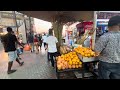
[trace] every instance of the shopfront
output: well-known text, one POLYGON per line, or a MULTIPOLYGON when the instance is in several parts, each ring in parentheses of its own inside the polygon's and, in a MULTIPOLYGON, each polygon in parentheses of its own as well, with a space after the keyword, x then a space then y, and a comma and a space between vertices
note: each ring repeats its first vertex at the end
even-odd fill
POLYGON ((100 31, 103 33, 105 33, 108 29, 108 20, 103 20, 101 21, 97 20, 97 27, 99 30, 100 31))

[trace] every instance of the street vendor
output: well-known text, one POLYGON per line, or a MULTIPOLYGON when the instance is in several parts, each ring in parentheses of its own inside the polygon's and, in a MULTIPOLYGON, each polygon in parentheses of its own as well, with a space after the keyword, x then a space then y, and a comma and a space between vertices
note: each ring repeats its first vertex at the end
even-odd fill
POLYGON ((100 61, 98 67, 99 79, 120 79, 120 30, 119 32, 120 28, 120 16, 115 16, 113 17, 109 20, 108 25, 109 30, 108 33, 106 33, 100 37, 96 43, 95 48, 96 54, 99 55, 98 58, 100 61))

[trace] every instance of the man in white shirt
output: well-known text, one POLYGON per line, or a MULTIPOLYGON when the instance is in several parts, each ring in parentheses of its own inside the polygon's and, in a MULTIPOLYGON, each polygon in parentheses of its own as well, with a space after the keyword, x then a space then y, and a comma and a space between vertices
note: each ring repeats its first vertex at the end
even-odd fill
POLYGON ((52 29, 49 30, 49 35, 46 39, 47 49, 48 47, 48 53, 49 53, 52 66, 53 68, 54 66, 54 59, 53 58, 57 56, 57 45, 58 41, 56 37, 54 36, 53 35, 52 29))

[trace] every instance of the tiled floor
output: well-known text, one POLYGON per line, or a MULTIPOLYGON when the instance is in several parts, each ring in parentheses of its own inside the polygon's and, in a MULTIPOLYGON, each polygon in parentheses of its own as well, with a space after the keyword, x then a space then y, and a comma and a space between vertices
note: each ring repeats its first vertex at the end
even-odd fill
POLYGON ((8 58, 6 53, 4 53, 1 43, 0 45, 0 79, 56 79, 56 75, 55 70, 51 67, 51 63, 47 61, 47 58, 46 53, 43 47, 42 50, 39 54, 37 54, 28 52, 24 52, 23 56, 22 54, 21 56, 22 60, 20 60, 25 62, 25 64, 21 67, 19 66, 17 62, 14 61, 13 68, 13 69, 17 69, 18 70, 14 73, 9 75, 6 73, 7 69, 7 66, 8 58))

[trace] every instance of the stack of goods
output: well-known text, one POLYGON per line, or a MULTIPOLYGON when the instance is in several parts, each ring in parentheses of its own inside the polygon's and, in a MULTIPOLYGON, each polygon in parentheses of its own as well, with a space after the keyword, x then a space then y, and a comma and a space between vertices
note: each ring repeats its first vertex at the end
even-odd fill
POLYGON ((71 51, 71 50, 68 46, 64 45, 60 46, 60 52, 61 56, 63 54, 65 54, 71 51))
POLYGON ((84 57, 89 57, 87 58, 91 57, 95 57, 96 56, 94 51, 91 50, 91 48, 81 47, 80 46, 74 49, 74 51, 78 53, 79 54, 80 54, 84 57))
POLYGON ((79 59, 76 53, 77 52, 70 52, 64 55, 60 55, 62 56, 57 57, 57 68, 58 70, 71 69, 81 68, 82 67, 82 63, 79 59))

